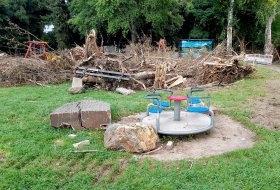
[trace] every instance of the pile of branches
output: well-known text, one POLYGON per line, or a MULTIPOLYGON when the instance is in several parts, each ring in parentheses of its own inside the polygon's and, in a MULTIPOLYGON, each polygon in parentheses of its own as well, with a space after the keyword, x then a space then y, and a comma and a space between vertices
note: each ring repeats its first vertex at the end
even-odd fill
POLYGON ((27 59, 17 57, 13 57, 7 56, 0 57, 0 86, 14 86, 35 83, 40 82, 38 83, 46 84, 53 83, 51 84, 61 83, 72 78, 74 73, 73 72, 75 65, 73 61, 63 54, 59 55, 61 56, 57 56, 55 60, 51 62, 44 60, 31 58, 27 59))
POLYGON ((99 47, 96 42, 95 32, 93 30, 86 38, 85 45, 76 47, 68 51, 53 55, 51 61, 36 59, 26 59, 14 57, 0 57, 0 86, 6 86, 28 84, 32 81, 39 82, 43 84, 52 83, 60 83, 70 79, 74 76, 82 77, 85 84, 109 90, 114 90, 118 87, 128 88, 137 90, 139 89, 162 88, 170 89, 171 88, 180 88, 211 83, 220 84, 229 84, 241 79, 254 72, 254 68, 248 64, 243 64, 242 57, 238 56, 226 57, 224 44, 220 44, 211 52, 201 52, 200 57, 196 58, 191 57, 185 58, 179 58, 177 51, 173 50, 165 52, 161 49, 152 45, 151 38, 147 38, 138 43, 132 43, 125 48, 124 53, 116 52, 104 52, 102 45, 99 47), (120 73, 120 76, 125 74, 129 76, 129 80, 125 80, 113 78, 108 78, 100 76, 93 76, 85 74, 81 74, 77 75, 76 71, 81 67, 87 69, 92 69, 120 73))
POLYGON ((102 48, 100 48, 96 45, 95 38, 87 39, 84 47, 92 47, 90 48, 83 48, 79 46, 71 50, 72 54, 77 55, 75 58, 80 57, 83 53, 83 58, 77 59, 78 67, 92 68, 101 70, 118 72, 123 73, 127 73, 131 75, 131 81, 126 81, 90 76, 86 75, 82 76, 85 83, 90 83, 96 86, 109 90, 114 90, 118 87, 122 87, 134 89, 164 88, 187 87, 187 86, 202 85, 210 83, 221 84, 229 84, 241 79, 254 72, 254 69, 251 65, 243 64, 242 57, 236 56, 227 57, 225 53, 225 48, 223 43, 218 45, 212 52, 207 52, 198 58, 178 58, 178 53, 174 51, 164 52, 152 47, 150 37, 139 43, 132 43, 126 47, 125 53, 117 53, 101 52, 102 48), (90 46, 86 43, 91 43, 95 45, 90 46), (87 52, 91 52, 91 54, 85 53, 87 52))

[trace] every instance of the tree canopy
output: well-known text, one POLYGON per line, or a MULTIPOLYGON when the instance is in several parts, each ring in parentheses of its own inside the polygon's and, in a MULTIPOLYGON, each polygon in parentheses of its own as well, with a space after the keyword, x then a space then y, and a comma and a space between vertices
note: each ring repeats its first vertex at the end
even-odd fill
MULTIPOLYGON (((15 30, 12 31, 7 29, 8 23, 14 23, 19 27, 39 37, 54 41, 53 46, 60 49, 68 48, 73 44, 84 38, 91 29, 95 29, 99 36, 104 37, 107 43, 113 43, 112 39, 123 38, 129 41, 136 41, 140 39, 144 36, 151 36, 155 42, 161 37, 165 38, 170 42, 174 43, 182 38, 206 39, 205 38, 213 39, 219 42, 226 39, 229 4, 230 0, 135 0, 67 0, 43 0, 39 1, 33 0, 2 0, 0 3, 0 32, 1 36, 0 41, 3 46, 8 45, 8 39, 15 39, 22 42, 33 38, 28 35, 24 35, 15 30), (43 31, 45 25, 54 25, 54 31, 46 35, 43 31), (73 37, 74 34, 73 29, 77 34, 73 37)), ((271 45, 280 46, 280 2, 277 0, 235 0, 233 7, 233 49, 243 51, 247 48, 261 50, 269 40, 269 32, 271 32, 271 45)))
POLYGON ((135 41, 138 36, 145 33, 152 33, 164 36, 173 34, 180 29, 184 21, 182 16, 179 12, 181 6, 180 1, 174 0, 163 0, 159 1, 155 0, 133 0, 129 1, 123 0, 73 0, 71 4, 71 8, 74 18, 70 19, 70 23, 76 26, 81 33, 86 33, 93 28, 95 28, 100 31, 103 27, 109 34, 115 34, 120 32, 125 36, 130 34, 132 41, 135 41))

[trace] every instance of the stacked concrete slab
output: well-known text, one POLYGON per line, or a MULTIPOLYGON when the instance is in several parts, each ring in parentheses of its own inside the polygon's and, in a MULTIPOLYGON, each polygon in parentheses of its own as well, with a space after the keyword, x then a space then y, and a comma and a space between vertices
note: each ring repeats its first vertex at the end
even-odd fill
POLYGON ((51 126, 56 128, 69 127, 73 128, 75 130, 94 129, 98 129, 98 128, 107 126, 111 121, 111 117, 110 104, 105 102, 99 101, 87 100, 83 100, 85 101, 76 102, 68 104, 63 105, 63 106, 56 109, 55 111, 50 114, 51 126))

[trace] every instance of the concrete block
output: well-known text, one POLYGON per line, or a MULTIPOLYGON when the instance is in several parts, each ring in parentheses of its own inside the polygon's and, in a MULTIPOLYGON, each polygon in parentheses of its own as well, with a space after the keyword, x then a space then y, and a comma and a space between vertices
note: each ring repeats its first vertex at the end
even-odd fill
POLYGON ((66 127, 70 127, 74 129, 74 130, 91 129, 98 129, 105 126, 109 125, 111 122, 111 117, 110 104, 101 101, 83 100, 85 101, 70 103, 72 104, 67 104, 57 109, 53 112, 50 115, 51 122, 51 126, 58 128, 66 127))
POLYGON ((73 77, 72 82, 72 88, 82 88, 83 87, 82 80, 83 79, 79 78, 73 77))
POLYGON ((79 130, 83 129, 81 125, 79 111, 78 103, 77 102, 75 103, 65 104, 64 106, 60 107, 50 114, 51 126, 56 128, 60 128, 71 127, 75 130, 79 130))
POLYGON ((82 124, 85 129, 98 129, 102 127, 107 126, 111 121, 111 117, 110 104, 105 102, 97 101, 89 101, 85 100, 87 101, 82 101, 79 106, 80 106, 81 110, 81 118, 82 124))

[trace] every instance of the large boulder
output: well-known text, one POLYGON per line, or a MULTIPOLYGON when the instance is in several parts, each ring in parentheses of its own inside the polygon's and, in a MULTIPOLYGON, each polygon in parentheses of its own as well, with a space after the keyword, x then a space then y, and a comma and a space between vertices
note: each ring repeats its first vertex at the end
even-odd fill
POLYGON ((109 149, 115 149, 124 150, 128 152, 140 153, 152 150, 156 148, 156 144, 159 140, 159 138, 155 130, 152 126, 149 126, 137 124, 131 126, 119 124, 115 124, 108 126, 108 127, 105 132, 104 139, 105 147, 109 149))

